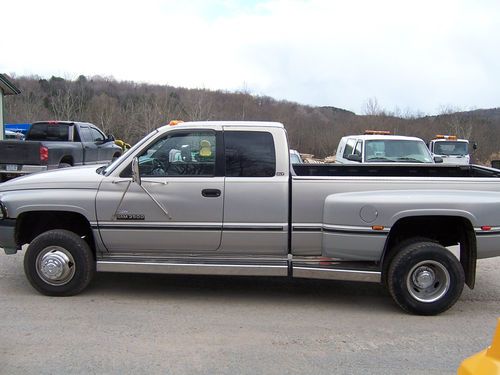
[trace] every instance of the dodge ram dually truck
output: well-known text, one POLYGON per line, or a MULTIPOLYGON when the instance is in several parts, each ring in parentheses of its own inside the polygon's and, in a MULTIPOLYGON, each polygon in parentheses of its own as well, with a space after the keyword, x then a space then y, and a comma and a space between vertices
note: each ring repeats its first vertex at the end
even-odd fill
POLYGON ((187 122, 173 126, 165 126, 152 132, 109 166, 87 166, 49 171, 23 177, 0 184, 0 244, 7 254, 13 254, 29 243, 24 258, 25 273, 32 286, 43 294, 54 296, 74 295, 85 289, 96 272, 119 272, 296 277, 383 283, 399 306, 407 312, 426 315, 438 314, 450 308, 461 295, 464 285, 474 286, 477 259, 500 255, 500 171, 479 166, 415 165, 291 165, 286 132, 282 124, 263 122, 187 122), (446 248, 459 244, 459 258, 446 248))
POLYGON ((28 131, 24 142, 8 141, 0 141, 0 177, 2 181, 30 173, 51 169, 88 164, 100 164, 108 162, 122 154, 121 148, 113 143, 114 138, 105 136, 95 125, 88 123, 64 121, 43 121, 33 123, 28 131))

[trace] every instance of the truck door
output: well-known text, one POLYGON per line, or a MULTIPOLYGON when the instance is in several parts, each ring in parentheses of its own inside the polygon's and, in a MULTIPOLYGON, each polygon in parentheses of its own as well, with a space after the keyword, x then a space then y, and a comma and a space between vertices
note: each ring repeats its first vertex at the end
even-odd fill
POLYGON ((87 125, 79 125, 79 133, 83 148, 83 164, 93 164, 97 163, 98 159, 98 147, 93 139, 93 135, 89 126, 87 125))
POLYGON ((252 132, 247 128, 240 129, 232 127, 224 131, 225 157, 225 178, 224 221, 221 247, 219 251, 230 254, 253 255, 269 255, 286 256, 287 252, 288 218, 288 196, 289 166, 288 147, 285 134, 282 129, 271 130, 262 128, 252 127, 252 132), (287 152, 276 152, 283 149, 287 152))
POLYGON ((97 161, 99 163, 108 163, 112 158, 115 150, 111 147, 107 147, 110 145, 106 141, 107 137, 99 130, 96 128, 91 126, 90 131, 95 144, 96 144, 98 152, 97 161))
POLYGON ((101 237, 108 250, 113 253, 140 253, 167 254, 204 253, 217 250, 220 246, 222 227, 224 191, 223 162, 223 153, 218 151, 222 146, 222 134, 207 130, 181 130, 167 133, 141 152, 138 158, 142 185, 131 181, 131 171, 130 166, 118 177, 107 179, 101 184, 97 198, 97 215, 101 237))

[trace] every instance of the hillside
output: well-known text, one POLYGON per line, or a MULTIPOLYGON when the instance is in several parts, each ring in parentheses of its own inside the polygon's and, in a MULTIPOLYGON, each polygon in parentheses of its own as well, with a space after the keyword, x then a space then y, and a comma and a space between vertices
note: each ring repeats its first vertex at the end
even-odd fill
POLYGON ((476 141, 479 146, 474 159, 487 164, 494 154, 500 152, 500 108, 448 113, 437 116, 428 116, 413 118, 403 118, 382 112, 369 115, 360 115, 334 106, 314 107, 286 101, 278 101, 269 97, 252 95, 246 92, 230 92, 180 88, 163 85, 140 84, 133 82, 120 82, 110 78, 81 76, 73 82, 56 76, 46 80, 39 77, 19 77, 12 79, 22 91, 21 95, 5 97, 5 122, 10 123, 23 123, 46 119, 77 120, 93 122, 106 132, 133 143, 152 130, 174 119, 191 120, 255 120, 278 121, 284 123, 288 131, 291 147, 303 152, 323 157, 334 154, 339 139, 344 135, 363 132, 367 128, 391 130, 394 134, 411 135, 428 140, 438 133, 453 134, 476 141))

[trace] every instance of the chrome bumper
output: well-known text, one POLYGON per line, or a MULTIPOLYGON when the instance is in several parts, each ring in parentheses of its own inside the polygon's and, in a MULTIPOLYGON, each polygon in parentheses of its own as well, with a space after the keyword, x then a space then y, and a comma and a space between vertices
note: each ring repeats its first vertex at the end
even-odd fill
POLYGON ((7 170, 6 164, 2 164, 1 166, 0 164, 0 173, 3 174, 21 175, 26 174, 34 173, 38 172, 45 171, 48 169, 48 165, 17 165, 17 169, 15 170, 7 170))

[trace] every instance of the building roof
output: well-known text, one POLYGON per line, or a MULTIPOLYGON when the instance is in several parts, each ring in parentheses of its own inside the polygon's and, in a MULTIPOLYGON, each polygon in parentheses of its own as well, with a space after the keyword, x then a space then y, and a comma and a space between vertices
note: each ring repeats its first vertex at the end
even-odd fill
POLYGON ((9 80, 8 76, 4 74, 0 74, 0 89, 3 91, 4 95, 15 95, 20 94, 21 91, 9 80))

